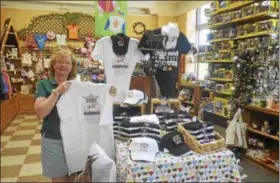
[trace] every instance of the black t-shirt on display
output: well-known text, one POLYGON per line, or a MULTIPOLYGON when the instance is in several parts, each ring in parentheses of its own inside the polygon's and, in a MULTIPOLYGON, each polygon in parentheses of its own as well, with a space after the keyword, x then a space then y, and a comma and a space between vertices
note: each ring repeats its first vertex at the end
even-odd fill
POLYGON ((159 49, 154 51, 142 50, 142 52, 145 56, 148 52, 150 54, 150 58, 155 60, 155 66, 157 69, 155 76, 159 86, 162 96, 168 98, 172 98, 176 97, 176 83, 178 79, 179 69, 179 60, 181 54, 187 54, 191 47, 189 42, 185 35, 181 31, 178 38, 176 47, 173 49, 165 49, 161 40, 161 42, 150 41, 154 35, 154 37, 162 38, 163 41, 163 35, 161 35, 161 27, 152 31, 146 31, 139 43, 138 47, 141 51, 141 48, 152 49, 159 49))

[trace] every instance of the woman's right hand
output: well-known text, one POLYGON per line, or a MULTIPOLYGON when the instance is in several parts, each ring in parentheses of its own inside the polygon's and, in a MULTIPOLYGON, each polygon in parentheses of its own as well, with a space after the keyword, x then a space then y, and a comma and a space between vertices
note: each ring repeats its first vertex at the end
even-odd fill
POLYGON ((71 82, 69 81, 65 81, 59 85, 55 90, 55 92, 59 95, 64 94, 69 88, 71 84, 71 82))

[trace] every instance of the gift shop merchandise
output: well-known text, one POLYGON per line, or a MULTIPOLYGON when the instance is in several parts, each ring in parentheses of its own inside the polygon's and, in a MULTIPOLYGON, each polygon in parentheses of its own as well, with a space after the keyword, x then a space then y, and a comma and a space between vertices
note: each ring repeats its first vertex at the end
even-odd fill
POLYGON ((106 84, 94 84, 89 82, 71 81, 71 86, 68 92, 61 96, 57 104, 57 110, 61 121, 60 124, 60 129, 62 137, 68 170, 71 173, 82 171, 86 162, 86 158, 91 145, 95 140, 103 148, 110 158, 114 159, 114 147, 112 125, 113 121, 112 110, 112 96, 109 95, 110 86, 106 84), (76 136, 72 134, 80 134, 76 136))
POLYGON ((123 102, 123 104, 134 105, 140 104, 144 104, 148 103, 148 98, 147 94, 142 91, 136 90, 130 90, 128 91, 127 92, 125 98, 123 102))
POLYGON ((155 68, 156 67, 157 71, 155 75, 158 84, 163 97, 172 98, 176 98, 176 83, 178 79, 179 67, 179 60, 181 54, 187 54, 190 49, 190 44, 188 40, 184 34, 180 32, 178 27, 171 23, 170 23, 160 28, 150 31, 146 31, 140 41, 138 46, 141 51, 141 48, 145 48, 142 52, 144 55, 149 54, 150 58, 154 63, 155 68), (154 37, 161 38, 159 41, 154 41, 154 37), (155 49, 155 51, 147 51, 146 49, 155 49))
POLYGON ((161 151, 164 151, 164 149, 167 149, 172 155, 176 156, 180 156, 192 150, 190 148, 187 144, 184 143, 184 138, 182 133, 175 131, 173 132, 171 132, 163 136, 160 142, 159 147, 161 151))
POLYGON ((138 137, 143 137, 143 136, 151 138, 157 140, 155 141, 160 141, 161 136, 160 135, 160 130, 159 121, 156 115, 141 115, 143 116, 138 116, 129 118, 129 117, 121 119, 122 120, 114 120, 113 128, 114 130, 114 136, 117 138, 123 138, 128 139, 138 137))
POLYGON ((157 153, 159 152, 158 143, 153 139, 145 137, 139 137, 137 138, 133 138, 130 144, 129 149, 131 152, 131 159, 135 161, 148 161, 153 162, 155 159, 157 153))
POLYGON ((114 99, 114 102, 123 102, 124 98, 125 98, 126 92, 129 88, 131 77, 137 62, 138 63, 145 58, 142 53, 138 49, 138 45, 139 41, 133 38, 127 36, 124 34, 120 33, 113 36, 108 36, 104 37, 97 41, 96 45, 93 51, 92 56, 93 59, 102 61, 105 71, 106 79, 106 83, 110 85, 116 86, 117 90, 117 95, 114 99))
MULTIPOLYGON (((187 11, 181 15, 170 15, 166 18, 159 15, 134 15, 130 18, 132 2, 127 4, 127 12, 122 10, 120 4, 128 2, 108 1, 96 1, 95 5, 100 17, 104 16, 102 21, 92 21, 98 17, 75 11, 38 15, 22 28, 19 19, 14 27, 12 19, 22 12, 12 13, 5 9, 3 16, 12 15, 3 24, 4 29, 1 38, 0 66, 1 104, 1 151, 4 157, 13 149, 15 135, 20 134, 24 123, 37 119, 34 112, 34 94, 43 88, 37 83, 43 80, 53 83, 51 57, 62 48, 70 49, 77 64, 73 70, 79 75, 72 80, 69 89, 59 97, 55 107, 61 122, 56 130, 60 130, 69 174, 74 173, 74 182, 247 182, 263 181, 278 182, 273 175, 279 173, 279 73, 279 1, 256 1, 210 1, 194 10, 196 15, 191 24, 188 20, 194 17, 182 6, 193 7, 199 5, 194 1, 172 3, 173 10, 187 11), (97 37, 99 25, 104 32, 112 32, 106 36, 97 37), (245 172, 251 172, 246 180, 239 163, 241 161, 245 172), (192 37, 190 24, 197 28, 192 37), (112 94, 113 86, 116 90, 116 95, 112 94), (20 128, 14 128, 14 124, 20 124, 20 128), (200 24, 201 19, 206 24, 200 24)), ((9 174, 12 164, 7 165, 1 166, 1 182, 7 181, 5 173, 9 174)), ((158 5, 157 11, 167 13, 172 11, 162 10, 158 5)), ((23 164, 20 174, 27 168, 23 164)), ((146 6, 150 11, 154 7, 146 6)), ((84 3, 80 9, 87 7, 84 3)), ((11 154, 18 154, 20 150, 11 154)))

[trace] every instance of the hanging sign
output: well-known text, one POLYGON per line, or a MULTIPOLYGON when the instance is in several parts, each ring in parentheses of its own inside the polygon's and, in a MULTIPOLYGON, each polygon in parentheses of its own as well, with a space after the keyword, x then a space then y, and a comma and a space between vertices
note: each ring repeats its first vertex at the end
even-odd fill
POLYGON ((99 1, 95 1, 95 36, 100 37, 105 36, 109 36, 114 35, 118 33, 122 33, 126 34, 126 25, 127 5, 127 1, 123 1, 105 0, 97 0, 99 1))

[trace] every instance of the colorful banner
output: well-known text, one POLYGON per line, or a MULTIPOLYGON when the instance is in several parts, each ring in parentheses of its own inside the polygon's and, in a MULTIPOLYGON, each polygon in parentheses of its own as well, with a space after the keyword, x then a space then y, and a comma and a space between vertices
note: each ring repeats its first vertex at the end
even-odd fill
POLYGON ((127 5, 127 1, 123 1, 105 0, 97 0, 99 1, 95 1, 95 36, 99 37, 106 36, 114 35, 118 33, 122 33, 126 34, 126 25, 127 5))

